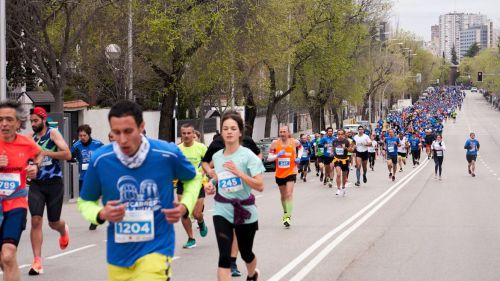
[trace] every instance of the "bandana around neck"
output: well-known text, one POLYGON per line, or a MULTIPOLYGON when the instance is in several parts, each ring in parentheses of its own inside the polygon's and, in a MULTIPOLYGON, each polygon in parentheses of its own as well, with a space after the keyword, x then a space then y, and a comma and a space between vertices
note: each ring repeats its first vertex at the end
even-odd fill
POLYGON ((134 156, 129 156, 124 154, 121 150, 119 146, 116 142, 113 142, 113 149, 117 157, 123 165, 127 166, 128 168, 133 169, 137 168, 141 166, 145 160, 149 152, 150 148, 150 144, 146 137, 143 134, 142 137, 141 144, 138 150, 134 156))

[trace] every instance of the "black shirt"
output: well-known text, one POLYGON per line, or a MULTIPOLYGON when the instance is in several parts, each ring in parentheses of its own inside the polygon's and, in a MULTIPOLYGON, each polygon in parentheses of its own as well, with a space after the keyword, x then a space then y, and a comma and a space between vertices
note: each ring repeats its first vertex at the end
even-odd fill
MULTIPOLYGON (((212 160, 213 155, 220 150, 225 148, 225 146, 223 140, 221 136, 217 136, 213 141, 208 148, 202 160, 202 162, 210 163, 212 160)), ((259 155, 261 151, 251 137, 247 136, 243 136, 242 146, 247 148, 251 150, 254 154, 259 155)))
POLYGON ((350 143, 349 140, 345 139, 344 140, 336 139, 332 144, 334 151, 333 151, 336 158, 341 159, 347 159, 348 157, 348 148, 350 147, 350 143), (338 150, 337 152, 336 148, 342 148, 343 150, 343 154, 337 154, 338 150))

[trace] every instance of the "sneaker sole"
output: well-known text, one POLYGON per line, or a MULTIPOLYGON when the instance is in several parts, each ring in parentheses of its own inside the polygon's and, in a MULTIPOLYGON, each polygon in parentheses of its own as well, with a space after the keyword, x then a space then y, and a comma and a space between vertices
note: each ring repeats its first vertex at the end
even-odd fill
POLYGON ((69 245, 70 239, 69 231, 69 227, 66 223, 65 225, 65 236, 69 237, 68 238, 67 243, 64 245, 61 244, 60 240, 62 237, 59 238, 59 245, 61 250, 65 250, 69 245))
POLYGON ((196 243, 195 245, 191 246, 183 246, 184 249, 191 249, 197 247, 196 243))
POLYGON ((43 269, 42 269, 38 271, 37 271, 32 268, 31 268, 28 274, 31 276, 34 276, 43 274, 43 269))

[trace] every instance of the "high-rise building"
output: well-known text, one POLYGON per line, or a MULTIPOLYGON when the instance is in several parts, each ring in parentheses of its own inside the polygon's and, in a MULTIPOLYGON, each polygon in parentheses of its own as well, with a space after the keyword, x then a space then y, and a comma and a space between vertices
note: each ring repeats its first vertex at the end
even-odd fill
MULTIPOLYGON (((474 27, 483 26, 492 26, 492 23, 488 19, 486 15, 477 14, 455 13, 448 13, 450 14, 441 15, 439 19, 439 51, 440 55, 444 55, 446 59, 451 60, 451 52, 454 47, 458 56, 462 53, 460 39, 461 32, 474 27)), ((492 40, 491 40, 485 45, 492 46, 492 40)), ((491 34, 489 37, 494 38, 491 34)))
POLYGON ((460 46, 459 59, 463 58, 471 47, 475 44, 477 44, 480 50, 493 47, 494 37, 493 26, 491 22, 488 25, 474 26, 460 32, 460 46))

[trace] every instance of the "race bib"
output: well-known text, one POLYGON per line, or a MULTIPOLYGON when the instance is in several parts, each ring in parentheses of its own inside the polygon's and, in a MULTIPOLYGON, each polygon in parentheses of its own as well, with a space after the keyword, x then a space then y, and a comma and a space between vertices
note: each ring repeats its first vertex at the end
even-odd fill
POLYGON ((218 186, 220 191, 225 192, 236 192, 242 190, 243 190, 242 179, 236 176, 232 173, 228 171, 223 171, 225 172, 222 172, 217 175, 218 179, 218 186))
POLYGON ((330 156, 331 155, 333 150, 332 151, 332 146, 331 145, 327 145, 327 152, 330 156))
POLYGON ((290 168, 290 164, 291 164, 290 158, 278 158, 278 168, 290 168))
POLYGON ((303 157, 307 157, 309 153, 309 151, 307 150, 303 150, 302 158, 303 157))
POLYGON ((7 173, 3 173, 1 174, 0 175, 0 195, 4 196, 8 196, 12 194, 19 187, 21 182, 20 175, 21 174, 7 173))
POLYGON ((473 143, 470 147, 470 151, 476 151, 476 147, 473 143))
POLYGON ((48 156, 44 156, 44 157, 40 166, 44 167, 52 165, 52 158, 48 156))
POLYGON ((83 164, 82 165, 82 171, 84 171, 88 170, 89 164, 87 163, 83 164))
POLYGON ((150 241, 154 239, 154 212, 150 210, 131 211, 127 210, 124 219, 120 222, 115 223, 115 242, 120 243, 139 242, 150 241))
POLYGON ((340 147, 336 147, 335 150, 335 154, 338 155, 344 155, 344 148, 340 147))
POLYGON ((388 152, 390 153, 394 153, 395 149, 394 150, 394 146, 388 146, 388 152))
POLYGON ((368 151, 371 153, 375 152, 375 148, 374 147, 370 147, 369 146, 368 151))
POLYGON ((443 151, 441 150, 436 150, 436 154, 438 157, 442 157, 443 155, 443 151))

